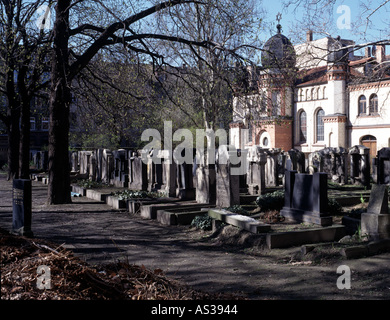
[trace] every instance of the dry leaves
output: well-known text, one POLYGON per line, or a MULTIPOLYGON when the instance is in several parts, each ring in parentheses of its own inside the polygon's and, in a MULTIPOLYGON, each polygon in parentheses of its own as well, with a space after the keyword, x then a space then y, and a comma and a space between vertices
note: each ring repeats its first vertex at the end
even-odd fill
POLYGON ((0 229, 1 273, 1 299, 14 300, 118 300, 147 300, 151 299, 160 300, 230 299, 240 299, 236 296, 219 294, 215 295, 193 290, 178 282, 164 277, 162 269, 149 270, 143 266, 138 266, 120 262, 98 267, 92 267, 74 256, 72 252, 60 246, 41 240, 15 236, 0 229), (41 275, 37 273, 37 267, 43 265, 50 267, 51 289, 38 289, 37 280, 41 275))

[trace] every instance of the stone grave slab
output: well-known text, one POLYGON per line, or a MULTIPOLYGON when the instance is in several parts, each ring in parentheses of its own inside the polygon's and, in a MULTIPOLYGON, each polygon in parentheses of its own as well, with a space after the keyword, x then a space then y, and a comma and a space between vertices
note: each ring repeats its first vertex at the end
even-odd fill
POLYGON ((256 234, 259 233, 264 233, 268 232, 271 228, 271 226, 255 219, 244 215, 236 214, 226 210, 210 209, 207 214, 212 218, 237 227, 241 228, 256 234))

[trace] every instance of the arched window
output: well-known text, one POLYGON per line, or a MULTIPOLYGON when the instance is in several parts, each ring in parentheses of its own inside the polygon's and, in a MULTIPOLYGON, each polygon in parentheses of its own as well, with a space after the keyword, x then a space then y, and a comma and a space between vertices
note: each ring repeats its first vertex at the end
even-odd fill
POLYGON ((375 94, 373 94, 370 96, 369 109, 370 114, 374 114, 378 113, 378 96, 375 94))
POLYGON ((365 96, 363 95, 359 97, 359 114, 366 114, 367 101, 365 96))
POLYGON ((299 94, 299 101, 303 101, 303 95, 304 97, 303 89, 300 89, 299 94))
POLYGON ((317 112, 316 117, 316 140, 319 141, 324 141, 324 123, 323 118, 325 115, 325 114, 324 110, 321 109, 317 112))
POLYGON ((300 142, 306 142, 307 140, 307 119, 306 112, 304 111, 302 111, 299 116, 299 132, 300 142))
POLYGON ((320 88, 318 88, 317 91, 317 99, 321 99, 320 92, 320 88))
POLYGON ((310 99, 309 89, 306 89, 306 101, 309 101, 310 99))
POLYGON ((315 100, 315 95, 314 94, 315 92, 313 87, 311 90, 311 99, 314 100, 315 100))
POLYGON ((326 87, 324 87, 323 90, 323 99, 326 99, 326 87))

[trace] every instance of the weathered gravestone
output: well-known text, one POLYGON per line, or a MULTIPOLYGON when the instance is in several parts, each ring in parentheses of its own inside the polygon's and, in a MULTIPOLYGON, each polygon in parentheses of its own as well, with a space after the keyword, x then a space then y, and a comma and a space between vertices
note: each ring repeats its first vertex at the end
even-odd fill
POLYGON ((274 149, 267 149, 266 152, 267 156, 267 160, 265 172, 265 183, 267 187, 277 187, 279 184, 279 170, 278 165, 279 167, 278 159, 281 152, 281 149, 277 148, 272 148, 274 149))
POLYGON ((239 175, 235 174, 232 170, 237 164, 233 166, 231 157, 238 157, 239 155, 237 150, 233 151, 229 151, 229 147, 225 145, 218 147, 218 150, 216 160, 216 206, 222 208, 240 204, 239 190, 240 186, 240 180, 239 175))
POLYGON ((165 193, 169 197, 176 197, 176 164, 173 160, 172 152, 169 150, 160 150, 158 156, 161 160, 162 176, 162 183, 160 188, 161 192, 165 193))
POLYGON ((309 173, 319 172, 323 172, 328 174, 328 179, 334 182, 342 184, 346 184, 348 181, 348 171, 347 167, 348 161, 348 151, 343 148, 332 148, 328 147, 318 151, 313 152, 309 157, 309 173))
POLYGON ((147 189, 148 184, 147 179, 147 165, 143 162, 141 157, 140 157, 138 152, 136 152, 130 151, 129 164, 129 189, 146 191, 147 189))
POLYGON ((328 196, 327 195, 327 174, 315 172, 313 175, 309 174, 299 174, 294 170, 286 170, 285 175, 285 203, 283 208, 280 213, 283 216, 287 219, 297 222, 305 222, 317 224, 323 226, 327 226, 332 225, 332 218, 327 211, 328 196))
POLYGON ((96 151, 95 149, 96 163, 96 181, 101 182, 102 180, 102 174, 103 156, 103 149, 97 149, 96 151))
POLYGON ((378 152, 377 159, 377 183, 380 184, 385 184, 389 185, 390 183, 390 148, 383 148, 378 152))
POLYGON ((162 162, 161 158, 157 155, 159 155, 159 150, 155 149, 157 150, 151 149, 153 150, 143 150, 143 159, 145 156, 145 158, 147 162, 147 174, 148 186, 147 190, 150 191, 156 191, 160 190, 163 183, 163 179, 162 162))
POLYGON ((207 157, 208 159, 207 153, 203 150, 197 150, 197 157, 195 158, 196 176, 196 199, 197 203, 210 204, 215 204, 216 200, 216 171, 214 163, 208 163, 207 157))
POLYGON ((111 174, 111 178, 110 183, 116 186, 116 187, 127 188, 128 186, 128 166, 127 151, 124 149, 119 149, 114 151, 113 150, 114 165, 114 169, 112 173, 111 174))
POLYGON ((249 165, 247 175, 248 193, 251 195, 260 195, 264 192, 265 188, 265 166, 267 162, 267 155, 264 149, 260 147, 254 146, 249 149, 248 154, 247 160, 249 165))
POLYGON ((12 229, 12 233, 24 236, 32 237, 33 235, 31 230, 32 214, 32 187, 31 180, 23 179, 13 179, 13 210, 12 229))
POLYGON ((71 171, 74 172, 78 172, 79 170, 79 166, 78 153, 79 152, 75 151, 71 153, 71 171))
POLYGON ((183 148, 181 152, 180 151, 180 155, 184 160, 187 156, 192 159, 188 162, 183 160, 181 161, 177 161, 176 166, 176 171, 177 169, 176 176, 177 180, 176 184, 177 184, 176 196, 183 200, 195 200, 196 195, 196 191, 194 181, 194 173, 193 175, 194 170, 193 157, 195 153, 194 149, 183 148))
POLYGON ((361 145, 350 147, 349 152, 350 157, 351 155, 351 169, 350 173, 351 179, 353 184, 360 185, 367 187, 370 187, 370 164, 369 157, 370 149, 366 147, 361 145))
POLYGON ((292 170, 294 170, 298 172, 299 173, 304 173, 306 172, 305 167, 305 154, 299 150, 295 149, 292 149, 285 153, 287 157, 287 160, 291 160, 292 170))
MULTIPOLYGON (((109 183, 110 181, 111 173, 113 170, 114 163, 113 162, 113 158, 112 151, 108 149, 104 149, 102 155, 101 175, 101 181, 104 183, 109 183)), ((80 169, 80 174, 81 172, 81 167, 80 169)))
POLYGON ((378 240, 383 239, 390 238, 390 217, 388 204, 389 197, 388 190, 388 186, 375 184, 372 187, 370 198, 367 210, 367 212, 362 214, 361 219, 361 231, 362 235, 367 235, 370 240, 378 240))
POLYGON ((91 151, 80 151, 79 154, 80 172, 80 174, 89 176, 90 170, 90 158, 92 154, 91 151))
POLYGON ((96 151, 92 151, 91 154, 91 156, 89 158, 89 179, 92 181, 96 181, 97 173, 97 162, 96 151))

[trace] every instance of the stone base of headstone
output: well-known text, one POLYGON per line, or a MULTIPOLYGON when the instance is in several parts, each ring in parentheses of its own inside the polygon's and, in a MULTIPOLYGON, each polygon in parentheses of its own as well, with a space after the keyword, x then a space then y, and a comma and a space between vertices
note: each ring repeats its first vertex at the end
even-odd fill
POLYGON ((390 238, 390 214, 381 214, 363 213, 361 219, 361 233, 363 236, 366 235, 368 236, 368 240, 380 240, 390 238))
POLYGON ((290 221, 300 223, 304 222, 309 223, 320 225, 324 227, 327 226, 331 226, 333 222, 333 220, 331 216, 323 216, 319 213, 290 208, 283 208, 280 213, 280 215, 284 217, 290 221))
POLYGON ((194 188, 189 188, 185 189, 177 189, 176 192, 176 197, 180 198, 182 200, 195 200, 196 198, 196 189, 194 188))

